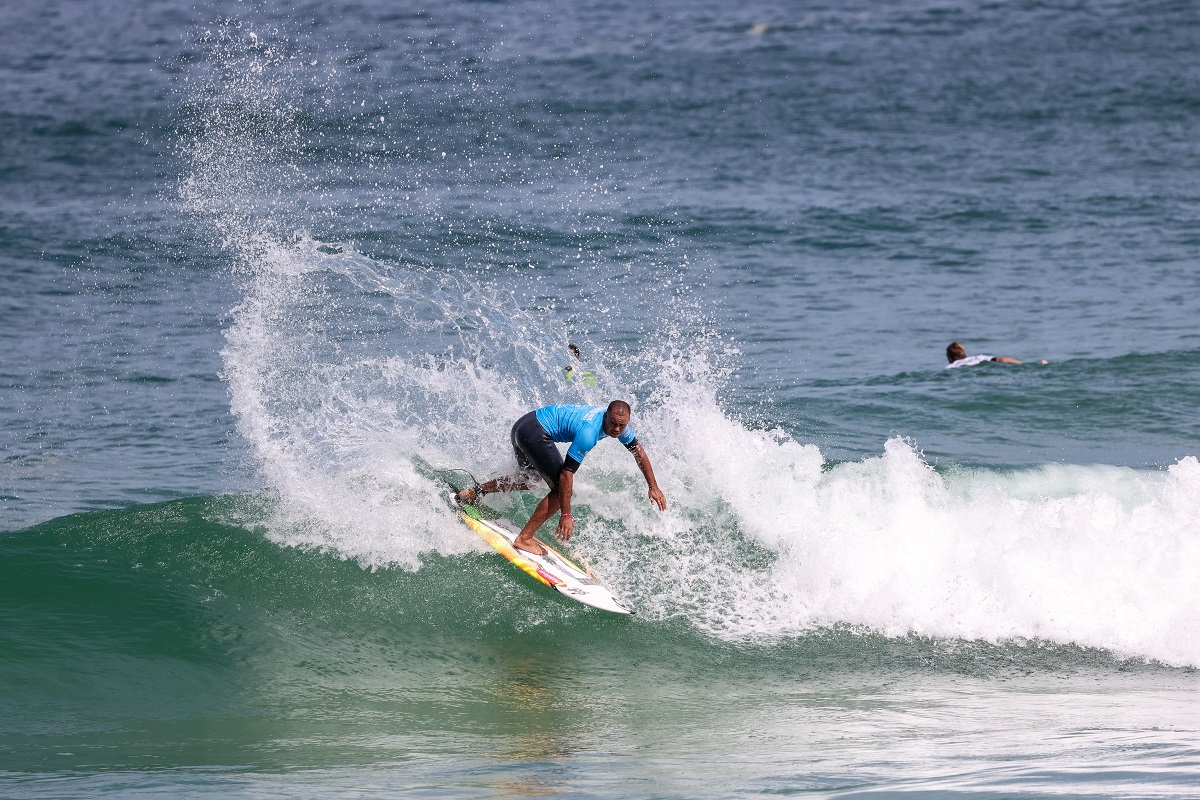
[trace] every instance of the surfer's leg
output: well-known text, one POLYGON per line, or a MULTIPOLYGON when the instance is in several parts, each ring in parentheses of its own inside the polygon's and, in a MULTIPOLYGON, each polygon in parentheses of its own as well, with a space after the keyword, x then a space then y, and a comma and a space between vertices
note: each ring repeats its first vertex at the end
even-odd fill
POLYGON ((536 484, 536 476, 529 476, 526 472, 513 476, 505 476, 486 482, 480 487, 485 494, 521 491, 532 489, 536 484))
MULTIPOLYGON (((488 494, 529 490, 537 484, 539 475, 543 475, 542 462, 546 461, 547 446, 554 455, 558 457, 557 448, 536 418, 536 412, 529 412, 520 418, 512 427, 511 440, 518 467, 518 474, 495 478, 475 487, 469 488, 458 493, 459 502, 474 503, 479 499, 479 493, 488 494)), ((557 468, 561 467, 561 455, 560 462, 551 474, 557 474, 557 468)))
POLYGON ((525 474, 520 474, 515 476, 503 476, 485 482, 477 487, 470 487, 459 492, 458 497, 461 502, 474 503, 479 499, 478 494, 492 494, 533 489, 537 482, 535 477, 531 477, 525 474))
POLYGON ((530 412, 514 424, 511 437, 515 457, 522 472, 523 479, 533 482, 539 474, 552 491, 556 489, 557 479, 563 465, 563 460, 554 441, 537 419, 536 412, 530 412))
POLYGON ((563 460, 553 440, 532 413, 527 420, 523 419, 513 430, 513 444, 520 463, 530 465, 549 487, 550 491, 537 506, 533 514, 514 541, 514 546, 522 550, 539 554, 545 554, 545 547, 535 537, 536 532, 549 518, 560 510, 561 504, 557 479, 563 465, 563 460))
POLYGON ((561 505, 557 487, 554 487, 539 503, 531 517, 514 540, 514 545, 516 549, 542 555, 546 554, 546 549, 535 537, 537 530, 552 516, 559 511, 561 505))

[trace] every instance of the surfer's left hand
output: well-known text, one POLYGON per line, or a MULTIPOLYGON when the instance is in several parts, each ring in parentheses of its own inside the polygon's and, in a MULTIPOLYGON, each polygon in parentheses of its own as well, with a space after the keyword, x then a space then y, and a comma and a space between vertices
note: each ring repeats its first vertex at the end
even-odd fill
POLYGON ((555 534, 558 539, 563 542, 567 542, 571 537, 574 522, 572 517, 568 516, 564 516, 560 518, 555 534))
POLYGON ((651 501, 657 506, 660 511, 667 509, 667 503, 664 494, 656 487, 651 487, 648 494, 651 501))

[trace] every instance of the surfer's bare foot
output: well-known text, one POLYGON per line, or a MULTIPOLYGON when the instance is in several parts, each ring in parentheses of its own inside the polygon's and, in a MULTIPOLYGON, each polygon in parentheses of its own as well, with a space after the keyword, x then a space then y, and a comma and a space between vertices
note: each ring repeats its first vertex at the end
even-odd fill
POLYGON ((471 504, 475 503, 477 499, 477 494, 476 489, 472 487, 458 492, 457 498, 460 503, 471 504))
POLYGON ((541 543, 531 537, 529 540, 514 539, 513 545, 515 549, 531 553, 536 555, 543 556, 547 554, 546 548, 542 546, 541 543))

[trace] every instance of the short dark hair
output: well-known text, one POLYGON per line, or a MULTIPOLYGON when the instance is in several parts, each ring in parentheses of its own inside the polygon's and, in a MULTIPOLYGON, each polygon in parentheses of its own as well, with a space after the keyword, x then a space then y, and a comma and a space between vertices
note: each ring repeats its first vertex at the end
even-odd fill
POLYGON ((949 362, 952 363, 958 360, 966 358, 966 352, 964 346, 958 342, 952 342, 946 349, 946 355, 949 362))
POLYGON ((607 411, 611 413, 623 412, 627 416, 631 416, 631 407, 627 402, 620 400, 615 400, 609 403, 607 411))

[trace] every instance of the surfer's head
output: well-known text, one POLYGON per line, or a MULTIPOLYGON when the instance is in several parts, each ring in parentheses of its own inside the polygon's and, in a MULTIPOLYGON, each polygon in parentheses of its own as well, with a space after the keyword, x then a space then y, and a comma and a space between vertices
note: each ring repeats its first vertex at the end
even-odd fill
POLYGON ((603 430, 606 435, 615 438, 620 436, 628 425, 631 417, 631 409, 628 403, 620 400, 615 400, 610 403, 604 416, 603 430))
POLYGON ((952 363, 961 359, 966 358, 966 352, 964 346, 958 342, 953 342, 946 348, 946 354, 948 362, 952 363))

